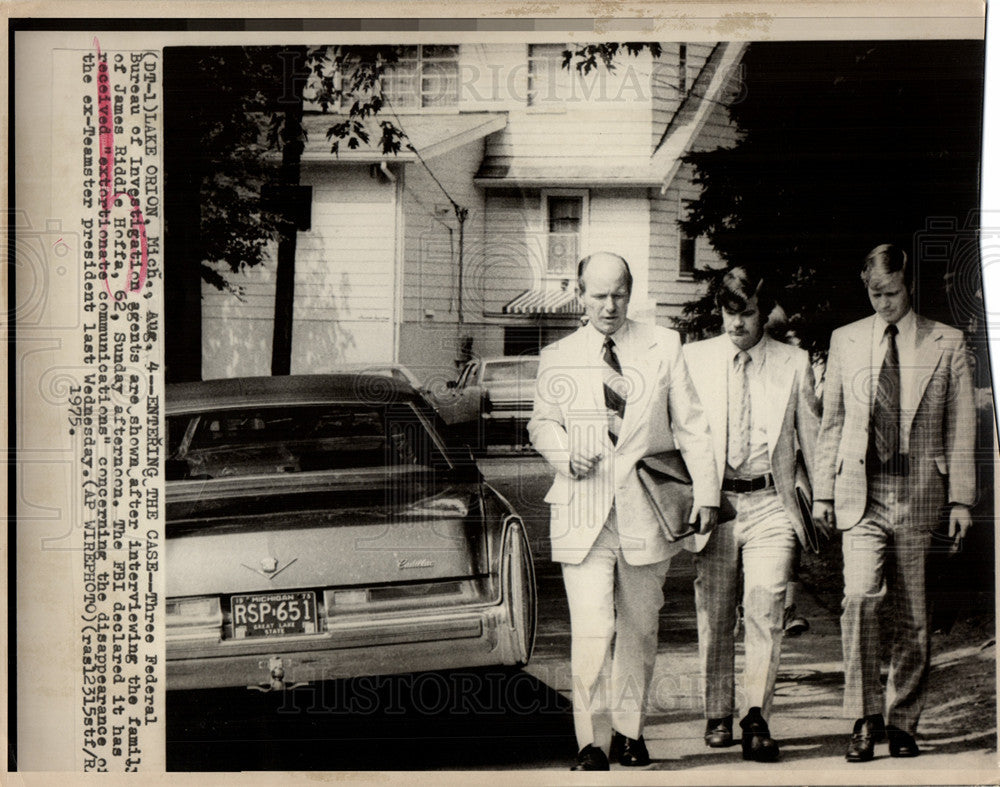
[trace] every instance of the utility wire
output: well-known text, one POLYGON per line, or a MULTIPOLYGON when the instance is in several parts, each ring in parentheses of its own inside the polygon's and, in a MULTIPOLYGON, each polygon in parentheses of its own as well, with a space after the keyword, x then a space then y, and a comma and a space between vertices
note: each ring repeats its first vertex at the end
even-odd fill
POLYGON ((456 216, 460 216, 463 211, 467 213, 467 209, 458 204, 451 196, 423 158, 420 152, 412 143, 410 136, 406 131, 389 97, 383 94, 383 100, 388 107, 399 129, 407 139, 406 147, 415 154, 418 160, 451 204, 456 216))

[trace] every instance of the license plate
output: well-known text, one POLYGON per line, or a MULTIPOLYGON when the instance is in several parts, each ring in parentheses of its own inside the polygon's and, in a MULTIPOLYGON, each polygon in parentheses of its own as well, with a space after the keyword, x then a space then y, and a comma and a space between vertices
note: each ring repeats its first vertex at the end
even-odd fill
POLYGON ((231 597, 231 612, 235 639, 257 637, 277 637, 300 634, 312 634, 317 632, 316 598, 314 592, 289 592, 279 593, 239 595, 231 597))

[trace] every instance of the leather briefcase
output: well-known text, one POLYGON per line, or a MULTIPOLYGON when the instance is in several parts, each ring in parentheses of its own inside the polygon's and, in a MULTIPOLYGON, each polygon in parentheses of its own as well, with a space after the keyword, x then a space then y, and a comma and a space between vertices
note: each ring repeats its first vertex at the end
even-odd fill
MULTIPOLYGON (((675 542, 698 532, 695 524, 690 522, 693 505, 692 481, 680 451, 676 449, 641 458, 636 465, 636 472, 641 485, 659 522, 664 537, 670 542, 675 542)), ((735 517, 735 511, 723 494, 720 503, 718 522, 726 521, 735 517)))

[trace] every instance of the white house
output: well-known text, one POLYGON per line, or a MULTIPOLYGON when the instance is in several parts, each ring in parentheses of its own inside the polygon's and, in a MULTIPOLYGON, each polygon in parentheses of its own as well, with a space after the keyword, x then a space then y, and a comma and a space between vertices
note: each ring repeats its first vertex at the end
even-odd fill
MULTIPOLYGON (((566 43, 409 46, 384 87, 391 100, 379 116, 401 127, 413 148, 387 157, 373 147, 331 155, 325 131, 337 120, 330 114, 306 113, 307 140, 300 181, 312 189, 311 227, 297 236, 292 373, 326 371, 342 363, 401 362, 427 381, 451 379, 464 353, 487 355, 533 352, 579 325, 580 306, 573 292, 577 259, 593 251, 610 250, 628 258, 635 278, 632 309, 636 316, 666 324, 696 292, 692 268, 719 263, 708 243, 682 236, 677 221, 697 192, 688 167, 678 161, 687 151, 731 145, 736 137, 724 107, 739 91, 738 69, 745 43, 663 43, 660 58, 620 56, 614 71, 599 67, 586 76, 561 68, 566 43)), ((274 300, 274 266, 258 266, 243 277, 244 303, 207 285, 203 289, 203 377, 208 378, 269 373, 274 300)))

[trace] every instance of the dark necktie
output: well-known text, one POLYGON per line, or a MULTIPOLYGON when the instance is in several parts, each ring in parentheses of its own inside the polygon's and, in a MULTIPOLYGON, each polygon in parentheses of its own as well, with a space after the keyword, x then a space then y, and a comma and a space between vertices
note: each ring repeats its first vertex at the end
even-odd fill
POLYGON ((603 386, 605 403, 608 413, 608 435, 613 444, 617 444, 626 407, 625 388, 627 384, 622 374, 622 368, 615 352, 613 339, 609 336, 605 341, 603 347, 603 359, 608 368, 605 372, 603 386))
POLYGON ((877 457, 884 464, 899 453, 900 379, 899 359, 896 338, 899 329, 893 323, 886 327, 885 334, 887 342, 887 348, 878 379, 874 405, 872 413, 872 436, 877 457))

